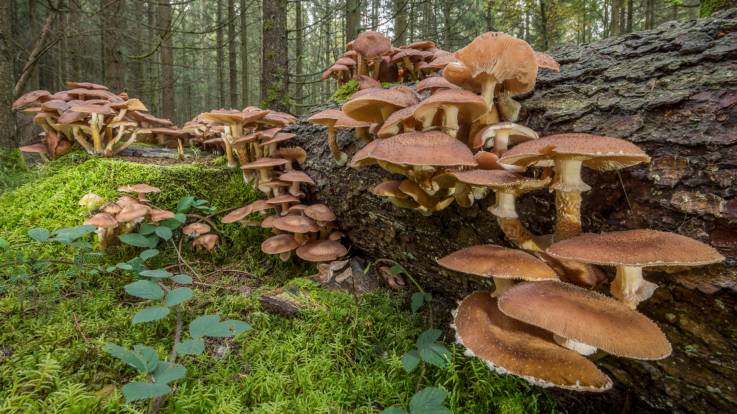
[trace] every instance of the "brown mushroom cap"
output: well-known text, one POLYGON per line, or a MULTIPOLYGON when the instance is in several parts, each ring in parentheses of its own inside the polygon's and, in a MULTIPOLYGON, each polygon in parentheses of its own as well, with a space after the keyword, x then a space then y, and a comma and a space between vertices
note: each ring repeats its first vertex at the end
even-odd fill
POLYGON ((433 76, 424 79, 416 84, 416 91, 421 92, 426 90, 430 90, 434 93, 436 90, 443 89, 460 89, 460 87, 450 82, 443 77, 439 76, 433 76))
POLYGON ((399 165, 420 166, 456 167, 465 166, 473 167, 477 165, 469 148, 460 141, 448 135, 438 131, 429 131, 427 132, 409 132, 385 139, 373 141, 357 152, 351 161, 351 166, 356 167, 376 164, 377 160, 399 165))
POLYGON ((417 95, 410 89, 403 86, 400 86, 389 89, 367 89, 360 91, 366 93, 357 93, 347 102, 342 106, 342 112, 350 117, 360 121, 372 123, 383 123, 385 112, 392 112, 418 103, 417 95))
POLYGON ((555 258, 600 265, 641 267, 654 266, 697 266, 718 263, 725 259, 717 250, 701 242, 678 234, 647 229, 639 229, 598 234, 583 234, 573 238, 558 242, 549 247, 546 252, 555 258))
POLYGON ((596 292, 565 283, 553 282, 542 282, 538 283, 522 283, 507 290, 499 299, 498 308, 510 317, 547 330, 562 337, 596 347, 616 356, 646 360, 656 360, 665 358, 672 353, 671 345, 659 327, 652 321, 640 313, 613 299, 596 292))
POLYGON ((619 169, 650 161, 650 157, 635 144, 622 139, 578 133, 552 135, 517 145, 506 152, 500 159, 500 163, 526 167, 541 160, 556 158, 583 159, 583 165, 589 168, 600 171, 607 171, 619 169))
POLYGON ((37 144, 32 144, 20 147, 19 149, 21 152, 42 154, 48 156, 50 155, 48 149, 47 145, 43 143, 35 143, 37 144))
POLYGON ((552 280, 558 280, 558 276, 553 269, 533 255, 517 250, 494 245, 476 245, 456 251, 438 260, 438 264, 447 269, 478 276, 531 281, 552 280))
POLYGON ((300 199, 292 195, 288 194, 282 194, 284 195, 279 195, 270 199, 266 200, 266 204, 273 206, 282 204, 287 203, 299 203, 300 199))
POLYGON ((322 73, 321 78, 323 80, 327 80, 331 75, 335 74, 346 73, 350 71, 349 67, 345 65, 336 63, 330 67, 322 73))
POLYGON ((326 109, 315 114, 311 116, 307 119, 310 123, 323 125, 328 126, 333 126, 337 120, 345 116, 345 115, 341 110, 333 109, 326 109))
POLYGON ((13 102, 12 106, 12 110, 16 110, 25 106, 29 105, 33 103, 39 102, 51 96, 50 92, 43 90, 38 90, 30 92, 23 95, 13 102))
POLYGON ((158 193, 161 191, 159 188, 143 183, 138 184, 122 186, 117 189, 118 191, 123 192, 142 194, 153 193, 158 193))
POLYGON ((396 135, 399 131, 399 125, 410 119, 413 119, 414 112, 419 104, 414 104, 416 105, 409 106, 393 112, 383 123, 377 134, 380 138, 387 138, 396 135))
POLYGON ((290 252, 296 249, 301 245, 296 241, 292 235, 288 234, 279 234, 266 239, 261 245, 261 250, 263 253, 272 255, 290 252))
POLYGON ((114 228, 118 226, 118 222, 112 215, 105 213, 97 213, 85 221, 84 224, 93 225, 99 228, 114 228))
POLYGON ((365 31, 360 33, 352 43, 352 49, 369 59, 380 56, 391 50, 391 40, 381 33, 373 31, 365 31))
POLYGON ((288 160, 277 158, 261 158, 253 162, 242 165, 240 169, 247 170, 267 168, 271 168, 286 165, 288 162, 288 160))
POLYGON ((121 210, 115 217, 117 221, 122 223, 129 222, 139 219, 146 216, 149 212, 149 208, 145 205, 136 203, 130 205, 124 206, 121 210))
POLYGON ((149 212, 151 220, 155 223, 157 223, 163 220, 169 219, 175 217, 175 213, 167 210, 163 210, 154 208, 151 208, 149 212))
POLYGON ((70 89, 74 89, 81 88, 79 89, 101 90, 109 90, 108 86, 93 83, 89 82, 66 81, 65 86, 70 89))
POLYGON ((347 250, 343 245, 336 241, 332 240, 321 240, 310 242, 298 248, 296 252, 297 256, 306 261, 313 262, 324 262, 333 261, 347 254, 347 250))
POLYGON ((284 173, 279 176, 279 180, 287 182, 294 182, 305 183, 311 185, 315 185, 314 180, 308 175, 301 171, 293 170, 284 173))
POLYGON ((549 332, 508 317, 498 310, 496 298, 492 298, 487 292, 475 292, 463 299, 455 313, 454 324, 458 342, 464 346, 470 354, 486 362, 491 369, 501 374, 512 374, 520 377, 535 385, 546 386, 554 386, 569 390, 602 392, 611 388, 613 382, 590 361, 581 355, 557 345, 549 332))
POLYGON ((534 53, 537 64, 539 69, 543 69, 548 70, 555 72, 560 72, 560 64, 551 56, 543 52, 535 51, 534 53))
POLYGON ((208 233, 212 229, 206 223, 196 222, 183 227, 182 230, 183 233, 191 237, 196 237, 200 235, 208 233))
POLYGON ((335 215, 329 207, 324 204, 313 204, 304 209, 304 215, 315 220, 319 222, 330 222, 336 219, 335 215))
POLYGON ((296 134, 290 133, 283 133, 281 132, 276 134, 271 138, 260 143, 262 144, 259 145, 265 146, 277 143, 286 141, 296 137, 296 134))
POLYGON ((300 215, 294 215, 291 214, 274 218, 271 224, 274 228, 288 232, 301 234, 315 232, 319 231, 319 226, 310 218, 300 215))
POLYGON ((306 159, 306 152, 303 148, 299 147, 285 147, 283 148, 278 148, 273 155, 276 157, 278 157, 292 161, 295 161, 300 164, 304 163, 306 159))
POLYGON ((87 104, 81 105, 71 106, 70 110, 76 112, 84 114, 92 114, 111 115, 116 113, 109 106, 105 105, 100 105, 87 104))
POLYGON ((488 126, 478 131, 471 140, 471 146, 475 149, 480 149, 489 138, 494 138, 499 132, 503 131, 508 133, 509 145, 510 146, 539 138, 538 134, 533 130, 525 126, 510 122, 500 122, 488 126))
POLYGON ((221 219, 221 223, 228 224, 233 223, 241 220, 253 213, 259 212, 274 208, 274 206, 267 203, 267 200, 257 200, 251 203, 250 203, 243 207, 234 210, 229 213, 221 219))
POLYGON ((431 49, 436 47, 436 45, 433 41, 427 40, 420 40, 409 44, 400 46, 400 49, 405 49, 409 48, 413 49, 424 50, 431 49))
POLYGON ((433 113, 443 106, 453 106, 459 108, 458 116, 472 122, 487 112, 488 108, 483 99, 474 93, 465 90, 457 89, 447 89, 436 92, 428 98, 419 103, 414 113, 414 118, 421 119, 429 113, 433 113))
POLYGON ((485 187, 495 189, 514 189, 516 192, 521 193, 545 187, 550 181, 550 179, 537 179, 524 176, 501 170, 482 170, 479 169, 446 173, 463 183, 478 187, 485 187))
POLYGON ((204 234, 194 239, 192 243, 193 248, 201 247, 208 251, 212 251, 216 246, 219 240, 218 235, 214 234, 204 234))

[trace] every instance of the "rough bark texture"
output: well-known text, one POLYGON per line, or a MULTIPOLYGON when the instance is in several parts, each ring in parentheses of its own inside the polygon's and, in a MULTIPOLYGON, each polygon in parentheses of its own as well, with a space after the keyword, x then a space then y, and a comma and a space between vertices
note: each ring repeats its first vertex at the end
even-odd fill
POLYGON ((262 44, 266 46, 262 48, 261 95, 261 106, 281 111, 288 111, 288 56, 287 27, 287 0, 274 0, 272 1, 264 1, 262 7, 263 20, 262 25, 262 44))
MULTIPOLYGON (((594 232, 647 227, 681 233, 712 244, 728 257, 727 266, 671 275, 647 272, 647 277, 660 285, 653 298, 641 305, 641 311, 658 322, 674 345, 674 355, 663 361, 635 361, 606 357, 598 362, 618 381, 618 396, 624 388, 640 397, 637 401, 608 401, 616 413, 630 408, 682 412, 733 412, 737 406, 737 269, 737 55, 737 11, 731 10, 697 22, 667 24, 649 32, 634 33, 581 47, 563 47, 551 52, 562 64, 561 74, 542 74, 534 94, 521 101, 526 109, 522 121, 544 135, 567 131, 586 132, 621 137, 637 143, 653 157, 652 165, 627 169, 621 173, 585 174, 584 180, 595 188, 584 196, 584 231, 594 232)), ((309 156, 305 168, 317 183, 316 198, 328 204, 337 214, 341 226, 352 241, 353 249, 375 258, 391 258, 403 264, 426 288, 457 299, 474 288, 475 280, 441 270, 434 260, 457 249, 479 243, 507 244, 494 218, 485 210, 494 197, 466 210, 455 206, 429 217, 394 207, 366 191, 389 175, 375 166, 358 170, 336 167, 327 148, 325 129, 305 124, 294 126, 309 156)), ((537 234, 552 233, 555 217, 552 194, 537 191, 522 198, 517 204, 524 223, 537 234)), ((591 408, 599 397, 558 394, 573 413, 583 411, 577 402, 591 408)), ((360 145, 349 132, 339 133, 339 145, 351 156, 360 145)))
POLYGON ((162 41, 160 51, 160 56, 161 74, 160 83, 162 91, 161 111, 164 118, 175 119, 176 115, 175 100, 175 90, 174 71, 173 67, 174 63, 174 56, 172 40, 172 26, 171 28, 172 10, 170 0, 164 0, 159 3, 159 27, 161 31, 162 41))
POLYGON ((11 10, 9 2, 3 2, 0 6, 0 147, 13 147, 16 145, 15 132, 15 121, 13 113, 11 111, 11 105, 14 99, 13 90, 15 82, 14 79, 13 66, 11 36, 11 10))

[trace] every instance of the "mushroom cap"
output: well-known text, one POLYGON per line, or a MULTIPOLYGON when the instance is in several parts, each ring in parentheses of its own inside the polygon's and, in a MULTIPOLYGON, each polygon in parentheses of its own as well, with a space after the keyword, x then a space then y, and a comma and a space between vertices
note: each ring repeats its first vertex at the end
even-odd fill
POLYGON ((539 69, 543 69, 555 72, 560 72, 560 65, 553 57, 548 54, 543 52, 535 51, 534 55, 539 69))
POLYGON ((386 180, 370 189, 370 192, 378 196, 385 197, 392 197, 400 199, 408 199, 409 195, 401 191, 400 188, 402 181, 396 180, 386 180))
POLYGON ((296 137, 296 134, 279 132, 280 133, 277 133, 272 137, 263 142, 262 141, 260 145, 265 146, 285 141, 292 139, 292 138, 296 137))
POLYGON ((261 251, 266 254, 274 255, 289 252, 294 250, 301 245, 296 241, 292 235, 288 234, 279 234, 266 239, 261 245, 261 251))
POLYGON ((97 213, 85 221, 84 224, 93 225, 99 228, 114 228, 118 226, 118 222, 112 215, 105 213, 97 213))
POLYGON ((288 214, 289 215, 274 218, 271 224, 274 228, 288 232, 301 234, 315 232, 319 231, 319 226, 311 219, 305 216, 288 214))
POLYGON ((65 86, 70 89, 75 89, 79 88, 79 89, 102 90, 109 90, 108 86, 93 83, 89 82, 66 81, 65 86))
POLYGON ((117 215, 122 209, 123 208, 119 205, 111 202, 104 205, 101 209, 102 212, 107 213, 111 215, 117 215))
POLYGON ((426 53, 417 49, 407 48, 400 50, 391 57, 390 61, 393 63, 401 62, 405 57, 410 59, 412 61, 416 61, 424 59, 427 56, 426 53))
POLYGON ((298 203, 300 202, 299 198, 289 194, 282 194, 284 195, 279 195, 270 199, 266 200, 266 203, 273 206, 285 203, 298 203))
POLYGON ((146 216, 149 212, 149 208, 145 205, 136 203, 130 205, 124 206, 121 210, 115 217, 117 221, 122 223, 134 221, 135 220, 146 216))
POLYGON ((371 123, 357 120, 346 115, 342 114, 340 118, 335 121, 334 126, 336 128, 367 128, 371 126, 371 123))
POLYGON ((405 122, 405 121, 414 117, 414 113, 419 104, 415 104, 401 109, 394 112, 384 121, 377 133, 378 136, 382 138, 387 138, 397 134, 399 128, 399 124, 405 122))
POLYGON ((45 90, 37 90, 35 91, 29 92, 23 95, 14 101, 12 105, 12 110, 16 110, 23 107, 42 100, 47 97, 51 96, 50 92, 45 90))
POLYGON ((582 159, 585 167, 600 171, 611 171, 650 161, 650 157, 636 145, 623 139, 579 133, 569 133, 549 136, 519 144, 509 150, 499 160, 501 164, 515 165, 526 167, 538 161, 549 159, 582 159))
POLYGON ((381 109, 387 107, 391 108, 393 111, 417 104, 418 100, 415 92, 408 88, 403 86, 400 86, 389 89, 366 89, 361 91, 366 93, 357 93, 347 102, 343 105, 342 110, 346 115, 357 120, 372 123, 380 123, 384 121, 381 109))
POLYGON ((175 213, 167 210, 163 210, 154 208, 151 208, 149 212, 151 220, 155 223, 157 223, 163 220, 169 219, 175 217, 175 213))
POLYGON ((359 88, 360 90, 364 90, 374 88, 380 88, 382 87, 380 82, 368 76, 364 75, 360 75, 358 78, 359 88))
POLYGON ((478 164, 478 169, 491 170, 495 170, 502 169, 502 166, 498 162, 498 157, 495 153, 491 152, 483 151, 478 151, 474 156, 474 157, 478 164))
POLYGON ((279 180, 289 182, 294 182, 305 183, 311 185, 315 185, 314 180, 307 174, 302 171, 293 170, 284 173, 279 176, 279 180))
POLYGON ((460 89, 458 86, 450 82, 443 77, 439 76, 432 76, 427 78, 426 78, 417 83, 416 88, 417 91, 420 92, 427 90, 431 90, 433 92, 439 89, 460 89))
POLYGON ((307 121, 314 124, 318 124, 328 126, 333 126, 337 120, 346 115, 341 110, 335 109, 326 109, 315 114, 309 117, 307 121))
POLYGON ((430 63, 429 61, 428 68, 436 69, 440 70, 445 68, 449 64, 453 62, 457 62, 458 61, 454 55, 455 54, 447 54, 436 56, 430 63))
POLYGON ((502 170, 485 170, 478 169, 472 170, 446 173, 461 182, 476 187, 488 187, 496 190, 503 189, 513 190, 518 194, 545 187, 550 183, 550 178, 544 179, 537 179, 528 177, 502 170))
POLYGON ((208 224, 200 222, 196 222, 185 226, 182 228, 182 232, 186 235, 192 237, 196 237, 200 235, 208 233, 212 229, 208 224))
POLYGON ((322 73, 321 78, 322 80, 326 80, 332 75, 335 73, 347 72, 350 71, 349 67, 345 66, 346 65, 335 63, 337 64, 335 64, 331 66, 322 73))
POLYGON ((719 252, 710 246, 701 242, 678 234, 648 229, 639 229, 598 234, 588 233, 556 243, 549 247, 546 252, 555 258, 600 265, 641 267, 656 266, 696 266, 717 263, 726 259, 719 252))
POLYGON ((247 170, 269 168, 271 168, 286 165, 289 161, 285 159, 277 158, 261 158, 253 162, 242 165, 240 169, 247 170))
POLYGON ((347 250, 343 245, 336 241, 332 240, 319 240, 310 242, 298 248, 296 252, 297 256, 305 261, 314 262, 324 262, 333 261, 347 254, 347 250))
POLYGON ((401 134, 393 137, 379 140, 374 140, 356 153, 351 161, 351 166, 355 167, 373 165, 378 161, 382 161, 398 165, 421 166, 455 167, 464 166, 473 167, 477 165, 469 148, 460 141, 448 135, 438 131, 419 132, 415 131, 401 134))
POLYGON ((596 292, 565 283, 556 282, 521 283, 504 292, 499 299, 498 308, 507 316, 552 332, 564 338, 573 340, 596 347, 617 356, 645 360, 657 360, 665 358, 672 353, 671 344, 657 325, 645 316, 620 302, 596 292))
POLYGON ((435 112, 438 108, 449 105, 458 107, 458 116, 466 118, 470 121, 474 121, 487 112, 488 108, 484 100, 479 96, 469 91, 458 89, 447 89, 436 92, 432 95, 418 104, 414 114, 414 118, 421 119, 427 112, 435 112))
POLYGON ((296 161, 300 164, 304 163, 307 155, 305 150, 300 147, 285 147, 281 148, 278 148, 276 152, 272 155, 291 161, 296 161))
POLYGON ((479 149, 483 146, 487 139, 495 137, 501 131, 507 131, 509 134, 510 147, 515 144, 540 138, 539 135, 533 130, 525 126, 510 122, 499 122, 485 127, 477 132, 472 139, 471 144, 473 149, 479 149))
POLYGON ((43 143, 37 143, 35 144, 31 144, 24 146, 23 146, 18 149, 22 152, 29 153, 34 153, 43 154, 49 156, 49 151, 47 145, 43 143))
POLYGON ((263 118, 271 112, 268 110, 250 110, 247 112, 236 110, 216 110, 202 114, 201 115, 201 119, 210 123, 216 123, 233 124, 238 123, 242 124, 259 120, 263 118))
POLYGON ((70 110, 76 112, 84 114, 92 114, 111 115, 116 113, 110 107, 106 105, 101 105, 86 104, 80 105, 71 106, 70 110))
POLYGON ((400 49, 405 49, 409 48, 413 49, 424 50, 431 49, 436 47, 436 45, 433 41, 427 40, 420 40, 409 44, 400 46, 400 49))
MULTIPOLYGON (((493 78, 497 83, 496 88, 509 95, 517 95, 531 91, 535 85, 537 74, 537 62, 534 55, 534 51, 527 42, 509 35, 497 32, 487 32, 477 37, 469 44, 455 53, 455 58, 469 69, 471 79, 478 82, 486 78, 493 78)), ((455 83, 452 79, 447 79, 455 83)))
POLYGON ((172 121, 168 119, 160 118, 154 116, 150 114, 145 112, 135 111, 128 111, 127 116, 140 123, 144 123, 151 127, 159 126, 163 127, 172 126, 174 125, 172 121))
POLYGON ((194 247, 202 247, 208 251, 212 251, 216 246, 219 240, 218 235, 210 233, 211 234, 206 234, 199 236, 193 240, 192 245, 194 247))
POLYGON ((358 34, 358 35, 352 43, 352 50, 354 50, 365 57, 371 59, 382 55, 391 50, 391 40, 380 32, 370 31, 365 31, 358 34))
POLYGON ((136 193, 140 194, 153 193, 158 193, 161 191, 159 188, 151 186, 147 184, 143 183, 138 183, 140 184, 128 185, 119 187, 117 190, 121 192, 136 193))
POLYGON ((153 128, 149 130, 153 134, 157 134, 165 136, 180 138, 189 136, 189 132, 176 128, 158 128, 153 128))
POLYGON ((304 209, 304 215, 315 220, 319 222, 330 222, 335 220, 336 216, 329 207, 324 204, 313 204, 304 209))
POLYGON ((598 369, 595 364, 576 352, 557 346, 549 332, 508 317, 499 310, 496 298, 492 298, 488 292, 475 292, 464 298, 455 312, 453 326, 456 332, 457 341, 465 347, 471 355, 483 360, 493 370, 501 374, 510 374, 518 376, 533 384, 545 387, 554 386, 569 390, 602 392, 610 389, 613 385, 611 379, 598 369))
POLYGON ((347 56, 343 56, 337 59, 335 63, 336 64, 338 64, 343 65, 349 67, 354 66, 356 65, 356 61, 352 58, 347 56))
POLYGON ((438 264, 444 268, 487 278, 491 277, 496 278, 533 281, 558 280, 558 276, 552 268, 531 254, 519 250, 493 245, 476 245, 456 251, 438 260, 438 264))

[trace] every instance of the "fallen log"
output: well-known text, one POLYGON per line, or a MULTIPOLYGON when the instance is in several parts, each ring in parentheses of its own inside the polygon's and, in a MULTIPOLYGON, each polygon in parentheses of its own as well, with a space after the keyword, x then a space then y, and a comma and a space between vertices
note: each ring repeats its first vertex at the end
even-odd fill
MULTIPOLYGON (((667 23, 651 31, 634 33, 583 46, 563 46, 550 52, 561 64, 560 74, 541 73, 535 92, 521 100, 524 109, 521 122, 544 135, 561 132, 584 132, 625 138, 640 145, 653 158, 652 164, 612 173, 585 174, 584 180, 594 188, 584 196, 584 231, 597 232, 636 228, 651 228, 680 233, 711 244, 727 257, 726 265, 676 274, 649 274, 649 279, 661 285, 653 297, 639 309, 659 324, 673 344, 673 356, 661 361, 634 361, 608 357, 597 361, 620 385, 638 396, 642 409, 682 412, 732 412, 737 405, 737 214, 737 10, 732 9, 698 21, 667 23)), ((335 166, 327 146, 325 129, 301 122, 290 129, 299 134, 298 143, 309 152, 305 169, 317 183, 315 198, 331 206, 354 249, 369 257, 394 259, 408 269, 424 288, 450 299, 458 299, 475 288, 473 280, 442 270, 434 260, 463 247, 483 243, 508 245, 494 217, 485 211, 494 197, 470 208, 452 207, 428 217, 392 206, 367 191, 390 175, 376 166, 358 170, 335 166)), ((550 234, 553 228, 555 214, 553 194, 535 192, 522 197, 516 205, 524 223, 537 234, 550 234)), ((350 157, 363 145, 351 133, 341 132, 337 142, 350 157)), ((581 396, 570 410, 580 412, 593 397, 581 396)), ((620 400, 613 411, 626 409, 620 400)))

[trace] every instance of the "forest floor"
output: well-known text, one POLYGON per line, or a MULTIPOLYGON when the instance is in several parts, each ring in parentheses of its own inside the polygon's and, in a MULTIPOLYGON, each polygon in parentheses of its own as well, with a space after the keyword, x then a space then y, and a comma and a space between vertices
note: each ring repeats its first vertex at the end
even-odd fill
MULTIPOLYGON (((478 360, 466 358, 450 336, 443 338, 453 355, 447 369, 430 367, 408 374, 402 369, 401 356, 413 347, 417 335, 428 328, 426 311, 413 315, 406 296, 382 289, 357 298, 348 293, 323 289, 308 278, 316 269, 294 261, 283 263, 260 253, 259 245, 266 235, 261 229, 220 226, 224 241, 213 254, 187 253, 187 258, 205 278, 195 286, 199 293, 187 307, 187 314, 213 313, 250 322, 254 329, 233 339, 208 342, 205 354, 180 360, 189 369, 185 379, 175 383, 175 391, 166 401, 162 412, 212 413, 372 413, 393 405, 405 406, 418 388, 434 385, 449 391, 447 404, 454 413, 528 413, 556 411, 553 399, 543 391, 511 377, 496 375, 478 360), (264 311, 258 297, 279 287, 299 295, 306 306, 297 316, 289 318, 264 311)), ((155 347, 162 358, 173 343, 172 321, 132 326, 129 319, 140 305, 121 289, 131 279, 113 273, 81 274, 59 270, 33 278, 19 278, 0 267, 0 387, 0 413, 33 412, 145 412, 145 403, 125 404, 119 386, 135 378, 133 371, 101 350, 107 341, 127 346, 140 343, 155 347)), ((159 207, 172 208, 178 199, 188 194, 207 200, 218 210, 240 206, 256 198, 256 192, 245 186, 239 173, 225 170, 220 159, 183 164, 160 165, 126 160, 89 158, 77 152, 45 165, 28 168, 17 157, 3 155, 0 171, 0 238, 9 241, 9 248, 41 258, 64 258, 68 253, 60 245, 29 243, 28 230, 35 227, 54 229, 82 224, 86 214, 77 201, 90 191, 109 199, 116 197, 118 185, 143 182, 160 187, 163 191, 150 199, 159 207)), ((100 265, 116 264, 127 252, 122 247, 102 256, 100 265)), ((156 260, 174 260, 174 252, 164 252, 156 260)))

